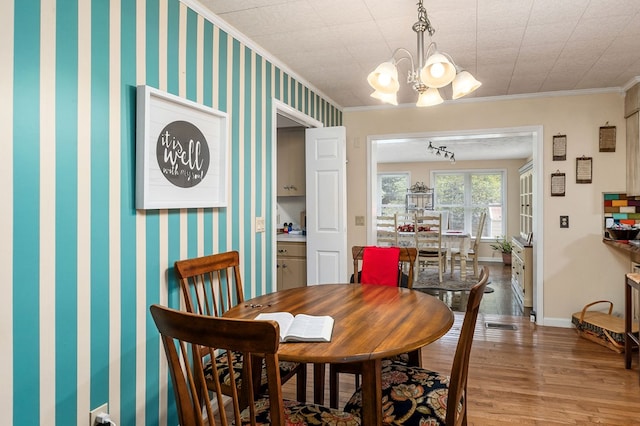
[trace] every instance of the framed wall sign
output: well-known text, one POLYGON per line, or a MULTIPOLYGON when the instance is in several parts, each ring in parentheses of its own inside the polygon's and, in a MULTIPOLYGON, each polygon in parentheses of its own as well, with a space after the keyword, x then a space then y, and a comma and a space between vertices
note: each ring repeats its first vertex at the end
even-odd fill
POLYGON ((592 183, 592 157, 587 157, 583 156, 576 159, 576 183, 592 183))
POLYGON ((227 207, 228 157, 228 121, 227 114, 141 84, 137 89, 136 134, 136 209, 198 208, 209 207, 227 207))
POLYGON ((551 196, 565 196, 566 182, 566 177, 565 173, 562 173, 558 171, 551 174, 551 196))
POLYGON ((567 144, 567 139, 566 135, 557 135, 553 137, 553 161, 562 161, 566 160, 567 144))
POLYGON ((609 126, 607 121, 606 126, 600 127, 599 132, 599 152, 615 152, 616 144, 616 126, 609 126))

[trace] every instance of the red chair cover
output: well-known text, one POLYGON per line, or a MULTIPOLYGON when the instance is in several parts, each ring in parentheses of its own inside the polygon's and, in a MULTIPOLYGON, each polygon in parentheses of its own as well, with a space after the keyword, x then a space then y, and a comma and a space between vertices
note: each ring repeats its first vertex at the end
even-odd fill
POLYGON ((400 248, 396 247, 372 247, 364 247, 361 277, 360 282, 363 284, 373 284, 391 286, 398 286, 399 260, 400 248))

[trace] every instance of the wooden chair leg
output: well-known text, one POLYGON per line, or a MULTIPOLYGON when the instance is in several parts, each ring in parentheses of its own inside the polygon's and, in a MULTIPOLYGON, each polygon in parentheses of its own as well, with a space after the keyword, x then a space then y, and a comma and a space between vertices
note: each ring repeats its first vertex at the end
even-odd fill
POLYGON ((297 401, 302 403, 306 403, 307 374, 307 366, 305 363, 296 375, 296 395, 297 401))
POLYGON ((332 408, 338 408, 339 390, 339 374, 337 373, 334 365, 330 364, 329 370, 330 378, 330 382, 329 386, 330 390, 330 402, 329 406, 332 408))

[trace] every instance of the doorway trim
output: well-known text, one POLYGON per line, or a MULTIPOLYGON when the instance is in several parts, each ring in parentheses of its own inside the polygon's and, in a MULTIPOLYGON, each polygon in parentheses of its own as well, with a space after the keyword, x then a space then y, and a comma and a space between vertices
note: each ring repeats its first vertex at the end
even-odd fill
MULTIPOLYGON (((277 204, 277 154, 277 145, 278 115, 283 116, 307 128, 315 128, 324 127, 323 123, 286 104, 278 99, 272 98, 272 153, 271 164, 273 172, 270 183, 271 195, 271 204, 274 211, 277 204)), ((271 274, 272 290, 277 291, 277 269, 275 265, 277 254, 277 233, 272 234, 271 255, 271 268, 272 272, 271 274)), ((272 213, 271 228, 275 233, 278 227, 277 220, 277 215, 272 213)))
POLYGON ((387 140, 394 137, 429 138, 446 135, 474 135, 499 132, 504 133, 531 132, 533 141, 532 158, 535 178, 533 182, 533 200, 534 206, 533 229, 534 243, 533 260, 535 267, 533 273, 534 309, 536 313, 536 323, 544 326, 544 287, 543 282, 544 272, 543 257, 544 235, 543 206, 544 202, 543 191, 544 186, 543 165, 543 125, 538 125, 517 127, 450 131, 414 133, 399 135, 367 135, 367 215, 365 223, 367 224, 367 244, 375 244, 375 230, 376 204, 373 197, 377 190, 377 140, 387 140))

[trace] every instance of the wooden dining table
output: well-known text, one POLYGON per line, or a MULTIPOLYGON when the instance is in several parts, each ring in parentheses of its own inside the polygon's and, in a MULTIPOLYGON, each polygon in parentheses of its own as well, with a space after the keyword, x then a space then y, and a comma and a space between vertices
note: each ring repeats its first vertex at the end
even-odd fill
MULTIPOLYGON (((440 338, 452 327, 454 320, 453 312, 439 299, 416 290, 387 286, 352 284, 323 284, 290 289, 267 294, 248 300, 226 312, 224 317, 254 319, 260 312, 289 312, 293 314, 328 315, 334 317, 334 325, 330 342, 281 343, 277 352, 281 360, 315 364, 324 370, 324 364, 362 362, 362 425, 382 425, 382 404, 381 363, 383 359, 395 355, 416 350, 440 338)), ((321 371, 317 367, 314 371, 314 382, 319 381, 315 374, 321 371)), ((320 385, 324 386, 323 374, 320 385)))

